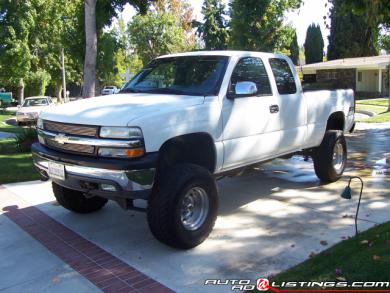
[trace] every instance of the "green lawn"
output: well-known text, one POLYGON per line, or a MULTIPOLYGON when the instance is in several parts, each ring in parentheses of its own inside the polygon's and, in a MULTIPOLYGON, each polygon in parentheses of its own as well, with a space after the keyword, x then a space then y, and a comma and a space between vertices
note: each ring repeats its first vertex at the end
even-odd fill
POLYGON ((278 284, 289 281, 339 281, 344 279, 347 281, 389 281, 390 271, 390 221, 363 232, 356 238, 345 240, 340 243, 296 266, 271 279, 278 284))
POLYGON ((356 101, 357 104, 372 105, 376 106, 380 106, 387 107, 389 103, 389 99, 387 98, 383 98, 379 99, 372 99, 360 100, 356 101))
POLYGON ((371 123, 379 123, 390 122, 390 112, 386 112, 366 119, 359 119, 355 120, 358 122, 371 123))
POLYGON ((11 112, 2 110, 0 110, 0 132, 1 132, 20 133, 22 130, 22 128, 17 126, 13 126, 5 123, 5 121, 15 116, 15 112, 11 112))
POLYGON ((39 175, 35 170, 33 166, 31 154, 30 152, 22 153, 17 152, 15 145, 15 141, 12 139, 8 139, 6 140, 0 140, 0 184, 16 182, 28 181, 35 180, 39 179, 39 175))
POLYGON ((390 122, 390 112, 387 112, 388 99, 374 99, 370 100, 363 100, 357 101, 356 108, 359 112, 359 110, 363 110, 375 113, 377 115, 376 116, 364 119, 356 119, 357 122, 373 123, 390 122))

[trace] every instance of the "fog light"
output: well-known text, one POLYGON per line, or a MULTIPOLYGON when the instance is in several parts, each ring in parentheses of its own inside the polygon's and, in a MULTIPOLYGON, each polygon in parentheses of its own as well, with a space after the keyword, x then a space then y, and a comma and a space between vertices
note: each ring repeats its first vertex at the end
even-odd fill
POLYGON ((116 187, 114 185, 106 184, 101 184, 101 189, 104 191, 108 191, 112 192, 116 191, 116 187))

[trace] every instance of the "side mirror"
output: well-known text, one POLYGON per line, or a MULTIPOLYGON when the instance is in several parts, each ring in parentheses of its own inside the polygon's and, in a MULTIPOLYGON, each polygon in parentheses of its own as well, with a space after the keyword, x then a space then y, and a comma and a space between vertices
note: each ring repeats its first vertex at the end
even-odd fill
POLYGON ((234 92, 227 93, 229 94, 226 96, 230 99, 236 98, 239 97, 247 97, 256 95, 258 91, 256 84, 253 82, 248 81, 244 81, 242 82, 238 82, 235 87, 234 92))

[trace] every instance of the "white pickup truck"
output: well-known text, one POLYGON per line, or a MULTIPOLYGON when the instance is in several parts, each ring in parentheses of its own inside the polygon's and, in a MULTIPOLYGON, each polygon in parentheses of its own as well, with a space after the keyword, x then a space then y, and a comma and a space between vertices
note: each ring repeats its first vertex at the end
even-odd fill
POLYGON ((331 182, 338 180, 345 169, 347 157, 346 142, 343 133, 354 130, 354 91, 345 90, 303 92, 300 81, 289 58, 282 55, 253 52, 225 51, 204 51, 162 56, 152 61, 127 83, 115 98, 99 97, 68 103, 42 113, 38 121, 39 143, 34 144, 32 148, 34 162, 42 177, 52 179, 53 191, 59 203, 65 208, 78 213, 89 213, 102 208, 110 198, 126 209, 136 208, 133 204, 136 199, 147 200, 147 217, 150 229, 156 238, 167 245, 184 249, 195 247, 204 241, 211 231, 217 218, 218 198, 216 179, 228 173, 240 172, 244 168, 275 158, 297 153, 313 157, 315 173, 322 181, 331 182))

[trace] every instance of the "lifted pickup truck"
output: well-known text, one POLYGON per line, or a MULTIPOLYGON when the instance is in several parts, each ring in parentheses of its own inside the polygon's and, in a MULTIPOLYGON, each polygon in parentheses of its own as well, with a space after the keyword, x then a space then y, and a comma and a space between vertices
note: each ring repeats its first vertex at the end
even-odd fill
POLYGON ((352 90, 303 92, 299 79, 289 58, 282 55, 252 52, 226 51, 196 52, 164 56, 155 59, 144 68, 114 98, 98 97, 65 104, 42 113, 38 121, 39 143, 34 144, 32 148, 35 166, 46 179, 51 178, 55 197, 62 206, 74 212, 83 213, 93 212, 103 207, 109 199, 118 202, 124 209, 134 208, 133 202, 137 199, 147 200, 147 217, 150 229, 156 238, 167 245, 184 249, 195 247, 204 241, 211 231, 217 218, 218 196, 216 180, 224 175, 240 171, 244 168, 278 157, 299 153, 312 156, 316 173, 322 181, 331 182, 338 180, 346 167, 347 155, 346 142, 343 133, 352 130, 354 125, 354 96, 352 90))

